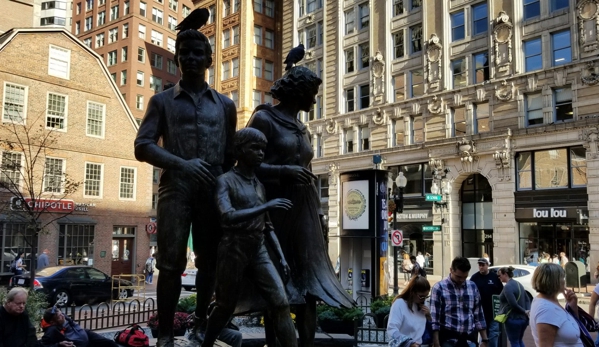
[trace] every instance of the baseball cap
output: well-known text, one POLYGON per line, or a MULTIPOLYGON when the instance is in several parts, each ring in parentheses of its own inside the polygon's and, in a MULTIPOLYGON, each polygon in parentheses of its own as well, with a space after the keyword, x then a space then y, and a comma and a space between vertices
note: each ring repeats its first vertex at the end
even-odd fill
POLYGON ((488 260, 485 258, 479 258, 478 261, 479 264, 483 263, 484 264, 488 265, 490 264, 488 260))

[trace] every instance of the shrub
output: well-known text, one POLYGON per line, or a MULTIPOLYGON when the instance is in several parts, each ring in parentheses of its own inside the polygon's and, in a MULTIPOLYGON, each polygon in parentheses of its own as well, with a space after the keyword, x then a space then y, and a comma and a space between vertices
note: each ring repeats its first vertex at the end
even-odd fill
POLYGON ((364 315, 361 309, 357 307, 347 308, 336 308, 326 305, 318 305, 317 308, 317 316, 320 321, 328 320, 341 321, 349 321, 360 320, 364 315))
POLYGON ((190 295, 190 296, 180 299, 177 305, 176 310, 178 312, 185 312, 191 314, 195 312, 197 304, 197 295, 195 294, 190 295))
MULTIPOLYGON (((29 316, 29 318, 32 324, 36 329, 40 330, 40 323, 43 316, 44 311, 49 305, 45 294, 38 292, 29 290, 28 294, 28 298, 26 306, 26 310, 29 316)), ((4 304, 6 296, 8 292, 5 287, 0 287, 0 304, 4 304)))
POLYGON ((378 298, 372 302, 370 307, 373 314, 381 315, 385 315, 390 313, 390 309, 394 298, 391 296, 384 296, 378 298))

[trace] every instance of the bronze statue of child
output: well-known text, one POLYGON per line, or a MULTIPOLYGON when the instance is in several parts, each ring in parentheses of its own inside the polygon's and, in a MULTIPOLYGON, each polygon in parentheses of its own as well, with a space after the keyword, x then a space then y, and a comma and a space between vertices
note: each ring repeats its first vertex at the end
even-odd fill
POLYGON ((201 347, 212 347, 220 331, 224 328, 235 309, 239 295, 242 282, 246 278, 253 282, 261 296, 266 301, 269 315, 274 324, 275 334, 282 347, 297 347, 295 328, 292 321, 284 284, 269 255, 264 241, 269 242, 271 247, 277 252, 285 277, 289 277, 289 267, 284 257, 267 212, 274 209, 289 209, 293 205, 288 199, 278 198, 266 202, 266 196, 264 187, 255 176, 255 171, 262 163, 267 142, 263 133, 253 128, 245 128, 237 132, 234 137, 234 148, 238 164, 229 171, 217 178, 215 198, 220 218, 223 235, 217 250, 216 305, 210 315, 204 341, 201 347))

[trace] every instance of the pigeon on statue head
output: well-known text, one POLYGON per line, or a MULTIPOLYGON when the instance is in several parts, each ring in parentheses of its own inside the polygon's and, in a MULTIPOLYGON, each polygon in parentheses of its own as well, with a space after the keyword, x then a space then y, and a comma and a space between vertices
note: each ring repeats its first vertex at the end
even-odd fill
POLYGON ((209 10, 205 8, 198 8, 193 11, 180 23, 174 28, 182 32, 189 29, 197 30, 206 24, 210 16, 209 10))
POLYGON ((290 70, 293 66, 303 59, 303 58, 305 54, 305 48, 304 46, 301 42, 298 46, 290 50, 284 62, 285 65, 286 63, 285 71, 286 71, 290 70))

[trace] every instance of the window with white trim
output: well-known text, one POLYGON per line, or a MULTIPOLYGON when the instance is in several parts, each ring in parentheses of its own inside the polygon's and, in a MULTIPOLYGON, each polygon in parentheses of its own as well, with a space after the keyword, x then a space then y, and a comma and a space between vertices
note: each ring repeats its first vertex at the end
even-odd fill
POLYGON ((117 51, 115 50, 107 53, 107 66, 111 66, 116 64, 117 62, 117 51))
POLYGON ((160 55, 156 53, 151 53, 151 66, 156 68, 162 70, 163 64, 163 57, 160 55))
POLYGON ((393 51, 394 53, 393 58, 395 59, 403 57, 405 53, 405 48, 404 50, 405 45, 404 38, 404 31, 403 29, 396 32, 392 33, 393 47, 393 51))
POLYGON ((355 91, 353 87, 345 90, 346 102, 346 112, 353 112, 355 109, 355 91))
POLYGON ((122 70, 121 73, 121 82, 120 80, 121 85, 126 85, 127 79, 127 70, 122 70))
POLYGON ((103 47, 105 42, 105 37, 104 33, 101 33, 96 35, 96 46, 94 47, 98 48, 103 47))
POLYGON ((143 110, 144 106, 144 97, 145 96, 137 94, 139 95, 136 95, 136 109, 141 110, 143 110))
POLYGON ((223 49, 227 48, 231 45, 230 36, 230 30, 223 30, 223 34, 222 32, 223 38, 223 49))
POLYGON ((412 97, 416 97, 423 96, 424 94, 424 83, 423 70, 421 69, 415 69, 417 70, 410 71, 410 96, 412 97))
POLYGON ((178 0, 169 0, 169 8, 172 10, 176 12, 178 8, 178 0))
POLYGON ((271 49, 274 49, 274 31, 267 29, 265 30, 264 39, 264 46, 271 49))
POLYGON ((262 59, 260 58, 254 57, 253 62, 254 77, 262 77, 262 59))
POLYGON ((157 23, 161 25, 163 24, 163 11, 156 8, 152 8, 152 20, 157 23))
POLYGON ((162 85, 163 87, 162 80, 162 79, 156 76, 152 76, 151 74, 150 79, 150 88, 156 93, 162 91, 162 85))
POLYGON ((163 34, 157 31, 153 30, 151 32, 151 42, 156 45, 158 46, 162 46, 163 40, 163 34))
POLYGON ((417 53, 422 51, 422 24, 416 24, 418 25, 411 26, 409 29, 410 34, 411 46, 410 54, 412 54, 417 53))
POLYGON ((45 158, 44 175, 43 180, 44 188, 44 192, 49 193, 62 193, 63 191, 64 176, 65 172, 64 168, 65 162, 63 159, 47 157, 45 158))
POLYGON ((110 10, 110 20, 116 20, 119 16, 119 6, 117 5, 113 6, 112 6, 110 10))
POLYGON ((230 95, 231 99, 234 103, 237 108, 239 107, 239 93, 236 89, 235 91, 231 91, 230 95))
POLYGON ((543 98, 541 93, 533 93, 525 95, 525 107, 526 124, 527 126, 543 124, 544 123, 542 110, 543 106, 543 98))
POLYGON ((451 137, 458 137, 465 136, 467 133, 466 115, 466 111, 465 107, 456 107, 451 109, 451 113, 452 121, 451 119, 452 127, 452 131, 451 137))
POLYGON ((126 23, 124 24, 123 25, 122 30, 122 34, 123 38, 127 38, 129 33, 129 25, 130 24, 126 23))
POLYGON ((177 67, 174 61, 175 60, 167 59, 167 71, 169 74, 176 75, 177 71, 177 67))
POLYGON ((101 197, 102 190, 103 166, 102 164, 89 163, 85 163, 85 169, 84 192, 84 196, 89 197, 101 197))
POLYGON ((67 96, 53 93, 48 93, 47 99, 46 118, 46 128, 48 128, 60 130, 64 130, 66 126, 67 108, 67 96))
POLYGON ((360 56, 360 69, 363 69, 369 67, 370 54, 369 51, 369 43, 367 42, 358 45, 358 49, 360 56))
POLYGON ((354 57, 354 49, 352 46, 352 48, 345 50, 345 61, 346 73, 349 73, 354 72, 355 68, 354 67, 355 58, 354 57))
POLYGON ((4 151, 2 154, 2 162, 0 168, 0 183, 10 189, 19 188, 21 184, 21 179, 22 175, 21 171, 22 167, 22 154, 15 152, 4 151))
POLYGON ((23 123, 26 118, 27 98, 28 87, 5 82, 4 86, 3 105, 3 122, 8 121, 18 123, 23 123))
POLYGON ((369 127, 361 127, 360 130, 360 146, 359 150, 361 151, 365 151, 370 149, 370 140, 371 132, 369 127))
POLYGON ((168 27, 169 29, 174 31, 178 23, 177 24, 177 19, 169 15, 168 18, 168 27))
POLYGON ((125 46, 121 48, 121 62, 126 62, 128 59, 128 48, 129 47, 125 46))
POLYGON ((109 35, 108 42, 109 44, 117 41, 118 39, 118 28, 111 28, 113 29, 109 29, 109 35))
POLYGON ((102 11, 97 14, 97 26, 101 26, 101 25, 105 24, 106 11, 102 11))
POLYGON ((239 58, 233 58, 231 62, 232 68, 232 77, 236 77, 239 76, 239 58))
POLYGON ((570 86, 567 86, 559 88, 554 88, 553 91, 554 115, 554 122, 561 122, 570 121, 574 119, 573 113, 572 100, 572 90, 570 86))
POLYGON ((410 139, 409 137, 410 144, 416 144, 424 142, 425 137, 424 134, 424 123, 422 115, 418 115, 416 116, 411 116, 409 125, 410 129, 410 139))
POLYGON ((120 167, 120 181, 119 198, 124 199, 131 199, 131 200, 135 199, 135 188, 136 168, 128 167, 120 167))
POLYGON ((365 109, 369 107, 370 106, 369 102, 370 102, 370 84, 367 84, 359 86, 360 98, 359 109, 365 109))
POLYGON ((167 49, 173 53, 175 52, 175 46, 176 42, 175 39, 168 37, 167 40, 167 49))
POLYGON ((106 105, 89 101, 87 103, 86 135, 90 136, 99 137, 104 137, 104 124, 105 110, 105 106, 106 105))
POLYGON ((225 80, 230 78, 230 61, 225 61, 221 63, 222 67, 222 80, 225 80))
POLYGON ((351 153, 355 152, 354 151, 354 132, 352 128, 349 128, 344 130, 344 154, 351 153))
POLYGON ((473 111, 474 112, 473 117, 473 125, 472 127, 475 134, 485 133, 490 131, 490 113, 489 102, 483 103, 474 104, 473 111))
POLYGON ((85 24, 84 31, 88 31, 92 29, 93 27, 93 18, 90 16, 85 18, 85 24))
POLYGON ((264 79, 272 81, 273 80, 274 72, 274 63, 269 61, 265 61, 264 66, 264 79))
POLYGON ((50 45, 49 55, 48 72, 49 75, 66 79, 69 79, 70 73, 70 59, 71 51, 67 49, 52 45, 50 45))
POLYGON ((139 23, 138 30, 138 34, 139 38, 144 39, 145 41, 146 35, 146 27, 144 25, 140 24, 139 23))

